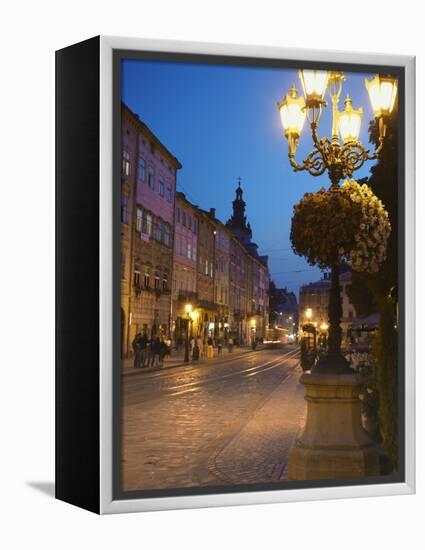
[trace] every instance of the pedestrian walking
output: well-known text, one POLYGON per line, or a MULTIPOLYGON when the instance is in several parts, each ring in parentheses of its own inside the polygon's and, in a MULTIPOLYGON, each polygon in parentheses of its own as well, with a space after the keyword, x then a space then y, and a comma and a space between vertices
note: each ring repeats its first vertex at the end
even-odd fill
POLYGON ((204 355, 203 345, 203 341, 201 337, 198 337, 197 340, 197 346, 199 350, 199 359, 202 359, 204 355))
POLYGON ((153 359, 153 355, 152 344, 153 340, 151 339, 147 339, 146 345, 145 362, 145 366, 148 367, 152 366, 153 359))
POLYGON ((221 356, 222 350, 222 342, 220 338, 217 341, 217 350, 218 356, 221 356))
POLYGON ((231 337, 229 337, 228 342, 228 349, 229 353, 232 353, 233 349, 233 338, 231 337))
POLYGON ((141 337, 139 341, 140 353, 140 367, 142 368, 146 366, 147 352, 147 348, 148 340, 146 334, 144 333, 141 337))
POLYGON ((165 339, 161 338, 161 339, 158 345, 159 350, 158 348, 159 367, 163 367, 165 357, 169 354, 169 349, 165 339))
POLYGON ((152 339, 151 349, 152 353, 152 359, 151 366, 161 365, 160 364, 160 342, 158 338, 153 338, 155 339, 152 339))
POLYGON ((137 333, 132 343, 132 346, 134 355, 134 359, 133 364, 134 368, 140 368, 141 364, 141 349, 140 344, 142 335, 140 334, 142 333, 137 333))

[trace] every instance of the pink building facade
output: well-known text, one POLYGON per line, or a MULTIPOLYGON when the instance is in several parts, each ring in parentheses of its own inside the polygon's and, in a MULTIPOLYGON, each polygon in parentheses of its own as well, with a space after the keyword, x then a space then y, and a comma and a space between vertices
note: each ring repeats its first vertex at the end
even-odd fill
POLYGON ((177 170, 182 167, 178 161, 143 122, 123 104, 122 109, 122 170, 121 203, 121 326, 122 355, 128 355, 131 350, 131 344, 138 331, 150 336, 170 335, 171 313, 171 286, 173 265, 174 215, 177 170))

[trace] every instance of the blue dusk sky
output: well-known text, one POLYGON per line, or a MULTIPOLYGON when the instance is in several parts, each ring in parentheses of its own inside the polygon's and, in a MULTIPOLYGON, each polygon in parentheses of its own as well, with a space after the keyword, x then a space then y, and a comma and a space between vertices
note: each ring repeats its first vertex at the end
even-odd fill
MULTIPOLYGON (((260 254, 268 254, 271 277, 279 287, 286 287, 298 294, 300 285, 320 279, 321 274, 319 270, 308 265, 306 261, 292 252, 289 238, 293 206, 308 191, 315 191, 330 184, 326 173, 319 177, 313 177, 306 172, 294 173, 288 162, 287 148, 276 103, 281 100, 293 84, 301 91, 297 69, 287 69, 137 60, 125 60, 122 64, 122 99, 150 128, 183 165, 177 176, 177 188, 185 193, 189 200, 205 209, 216 208, 218 218, 225 222, 230 217, 238 178, 240 176, 246 204, 246 214, 253 231, 253 240, 258 244, 260 254)), ((340 111, 348 91, 352 98, 354 108, 363 107, 363 118, 360 140, 368 145, 368 123, 373 117, 364 81, 370 74, 347 72, 340 101, 340 111)), ((311 134, 306 120, 296 157, 300 163, 312 149, 311 134)), ((324 110, 319 127, 319 137, 331 135, 331 106, 324 110)), ((372 163, 368 162, 354 175, 358 179, 368 175, 372 163)))

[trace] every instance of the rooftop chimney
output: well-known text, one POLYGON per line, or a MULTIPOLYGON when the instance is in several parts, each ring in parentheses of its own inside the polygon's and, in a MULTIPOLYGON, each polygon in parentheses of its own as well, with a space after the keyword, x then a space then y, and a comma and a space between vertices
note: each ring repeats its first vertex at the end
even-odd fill
POLYGON ((216 215, 216 209, 214 208, 210 208, 210 217, 214 219, 215 219, 216 215))

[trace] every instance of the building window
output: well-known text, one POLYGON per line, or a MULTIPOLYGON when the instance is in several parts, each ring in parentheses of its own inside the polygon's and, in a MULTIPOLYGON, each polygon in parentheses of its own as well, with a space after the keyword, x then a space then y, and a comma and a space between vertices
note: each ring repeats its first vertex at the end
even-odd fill
POLYGON ((188 219, 188 229, 191 230, 192 230, 192 218, 189 214, 188 219))
POLYGON ((162 284, 163 290, 167 290, 168 288, 168 274, 165 270, 163 274, 163 279, 162 284))
POLYGON ((140 286, 140 272, 141 274, 140 267, 140 260, 138 259, 135 260, 134 269, 134 285, 136 288, 140 286))
POLYGON ((149 167, 148 174, 148 185, 151 190, 154 190, 155 186, 155 181, 154 183, 155 176, 153 167, 149 167))
POLYGON ((192 259, 195 263, 196 261, 197 257, 196 259, 197 254, 196 250, 196 246, 194 246, 192 250, 192 259))
POLYGON ((182 222, 183 226, 187 227, 186 226, 186 213, 187 212, 183 211, 182 216, 182 222))
POLYGON ((172 190, 171 185, 167 185, 166 190, 166 199, 170 204, 172 201, 172 190))
POLYGON ((169 225, 167 223, 164 228, 164 243, 166 246, 170 246, 171 242, 171 230, 169 225))
POLYGON ((158 191, 161 197, 164 197, 165 190, 164 181, 162 176, 159 176, 158 181, 158 191))
POLYGON ((187 258, 190 259, 191 259, 191 257, 192 247, 190 242, 188 242, 187 245, 187 258))
POLYGON ((122 171, 123 175, 128 176, 130 175, 131 168, 130 159, 130 154, 128 150, 123 150, 122 157, 122 171))
POLYGON ((213 264, 214 263, 210 262, 210 277, 213 277, 213 264))
POLYGON ((136 212, 136 231, 140 233, 142 231, 143 219, 143 212, 141 208, 137 207, 136 212))
POLYGON ((193 220, 193 233, 196 234, 197 234, 197 220, 195 217, 193 220))
POLYGON ((163 239, 162 234, 163 236, 163 223, 158 220, 156 224, 156 228, 155 237, 158 242, 161 242, 163 239))
POLYGON ((209 269, 209 264, 207 258, 205 261, 205 274, 208 275, 209 269))
POLYGON ((138 180, 144 182, 145 180, 146 167, 146 163, 144 159, 142 158, 139 159, 138 170, 138 180))
POLYGON ((180 208, 177 208, 177 212, 176 217, 178 223, 180 223, 180 208))
POLYGON ((121 195, 121 222, 127 224, 128 224, 128 196, 126 195, 121 195))
POLYGON ((154 273, 154 288, 156 289, 160 289, 160 270, 157 268, 154 273))
POLYGON ((183 236, 180 241, 180 255, 183 256, 185 255, 185 239, 183 236))
POLYGON ((152 218, 151 214, 147 214, 146 217, 146 234, 150 236, 152 235, 152 218))
POLYGON ((150 270, 149 266, 145 266, 144 273, 144 288, 149 289, 150 287, 150 270))

